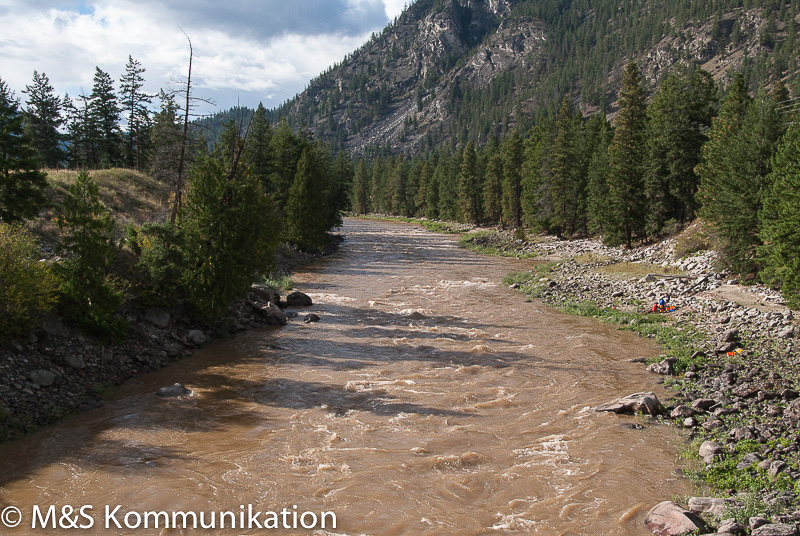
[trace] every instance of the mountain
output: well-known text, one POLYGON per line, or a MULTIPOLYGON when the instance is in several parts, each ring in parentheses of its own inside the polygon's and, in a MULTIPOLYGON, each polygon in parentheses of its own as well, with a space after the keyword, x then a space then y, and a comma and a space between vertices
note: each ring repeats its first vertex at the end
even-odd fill
POLYGON ((701 1, 629 0, 418 0, 390 25, 342 61, 311 81, 307 89, 269 114, 273 123, 285 117, 294 128, 308 128, 319 138, 356 155, 387 146, 391 152, 420 152, 443 144, 473 141, 480 145, 518 126, 524 129, 555 106, 565 94, 587 115, 599 110, 613 114, 622 68, 631 58, 638 62, 651 93, 676 63, 705 68, 720 82, 736 70, 742 70, 751 89, 783 80, 788 86, 797 79, 797 1, 781 2, 718 0, 713 3, 701 1))

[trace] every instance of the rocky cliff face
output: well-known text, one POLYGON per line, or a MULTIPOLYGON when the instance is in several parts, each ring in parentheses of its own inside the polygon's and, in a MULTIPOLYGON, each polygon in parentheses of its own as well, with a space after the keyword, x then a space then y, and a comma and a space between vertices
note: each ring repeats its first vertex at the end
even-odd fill
MULTIPOLYGON (((546 99, 556 102, 564 92, 572 95, 587 115, 599 107, 582 94, 586 65, 570 71, 571 80, 552 72, 571 54, 581 54, 571 35, 561 35, 552 25, 560 16, 577 16, 575 26, 606 18, 591 6, 580 12, 570 4, 548 24, 520 13, 520 7, 531 7, 527 0, 417 0, 401 17, 338 65, 312 81, 307 90, 275 112, 272 118, 287 117, 294 126, 308 126, 318 138, 341 145, 352 154, 360 154, 370 147, 388 147, 394 152, 414 152, 444 143, 458 131, 462 137, 475 123, 463 114, 462 101, 468 92, 473 101, 483 99, 479 114, 492 114, 492 121, 483 121, 481 137, 502 133, 517 124, 519 113, 529 114, 546 99), (531 91, 531 85, 541 84, 546 75, 552 88, 531 91)), ((651 92, 668 72, 678 61, 703 67, 721 81, 729 70, 741 68, 746 59, 772 53, 763 42, 763 30, 768 23, 762 8, 739 9, 724 13, 721 18, 678 24, 673 20, 665 22, 664 36, 654 35, 650 45, 635 55, 651 92)), ((613 115, 616 88, 628 57, 624 50, 613 49, 607 54, 613 57, 603 67, 601 95, 596 101, 606 101, 606 109, 613 115)), ((612 33, 622 33, 629 22, 610 18, 605 35, 596 35, 597 46, 612 33)), ((775 30, 779 39, 785 30, 779 22, 775 30)))

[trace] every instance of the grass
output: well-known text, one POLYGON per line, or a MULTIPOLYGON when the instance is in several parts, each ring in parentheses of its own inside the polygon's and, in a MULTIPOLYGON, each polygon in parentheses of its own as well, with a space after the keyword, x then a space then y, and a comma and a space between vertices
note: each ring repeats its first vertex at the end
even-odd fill
POLYGON ((290 290, 295 286, 292 280, 289 275, 283 274, 273 274, 261 277, 261 282, 273 288, 286 291, 290 290))
POLYGON ((430 231, 449 234, 461 234, 469 231, 475 227, 473 225, 461 223, 427 219, 385 215, 358 215, 354 217, 365 219, 370 219, 398 221, 420 225, 430 231))
POLYGON ((476 252, 486 254, 506 257, 521 258, 530 258, 535 257, 538 255, 521 247, 522 243, 513 239, 506 238, 493 231, 479 231, 463 236, 459 242, 459 246, 465 249, 476 252))

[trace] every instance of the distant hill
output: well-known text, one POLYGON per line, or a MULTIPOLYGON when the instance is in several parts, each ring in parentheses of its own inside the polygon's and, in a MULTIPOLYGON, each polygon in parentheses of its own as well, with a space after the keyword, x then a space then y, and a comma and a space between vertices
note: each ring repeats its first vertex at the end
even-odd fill
POLYGON ((638 61, 652 92, 675 64, 679 62, 706 69, 720 82, 734 70, 742 70, 751 89, 783 80, 792 88, 798 73, 796 32, 798 1, 782 2, 717 0, 713 3, 704 1, 626 0, 418 0, 378 35, 311 82, 306 90, 270 113, 273 123, 285 117, 294 128, 307 127, 319 138, 356 155, 380 146, 394 152, 417 152, 445 144, 472 140, 482 146, 491 136, 502 136, 517 125, 526 128, 567 94, 588 115, 600 109, 613 114, 622 67, 631 59, 638 61))

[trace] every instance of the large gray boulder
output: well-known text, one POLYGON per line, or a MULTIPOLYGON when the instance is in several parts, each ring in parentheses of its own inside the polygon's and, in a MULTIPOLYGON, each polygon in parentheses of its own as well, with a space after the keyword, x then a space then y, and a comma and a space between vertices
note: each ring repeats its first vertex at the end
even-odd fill
POLYGON ((274 288, 263 283, 253 283, 250 288, 250 292, 262 300, 268 302, 279 303, 280 299, 280 293, 274 288))
POLYGON ((287 318, 284 312, 273 302, 268 302, 267 305, 263 306, 260 310, 268 325, 287 325, 287 318))
POLYGON ((752 536, 798 536, 798 531, 794 525, 779 523, 781 524, 765 524, 752 531, 752 536))
POLYGON ((648 513, 644 521, 644 525, 654 534, 658 536, 675 536, 689 533, 693 531, 705 531, 705 524, 699 517, 671 501, 663 501, 652 508, 648 513))
POLYGON ((32 371, 28 375, 28 379, 33 383, 41 387, 46 387, 51 385, 54 383, 56 376, 53 372, 42 369, 32 371))
POLYGON ((635 414, 642 413, 655 416, 663 413, 664 409, 654 392, 642 392, 640 393, 635 393, 619 399, 614 402, 598 406, 594 408, 596 411, 605 412, 611 412, 621 414, 635 414))
POLYGON ((208 338, 206 334, 201 330, 196 329, 192 329, 187 331, 186 336, 186 340, 190 343, 194 345, 201 345, 207 342, 208 338))
POLYGON ((688 502, 688 508, 693 513, 698 513, 709 512, 716 516, 721 516, 726 506, 725 500, 721 498, 707 497, 691 497, 688 502))

